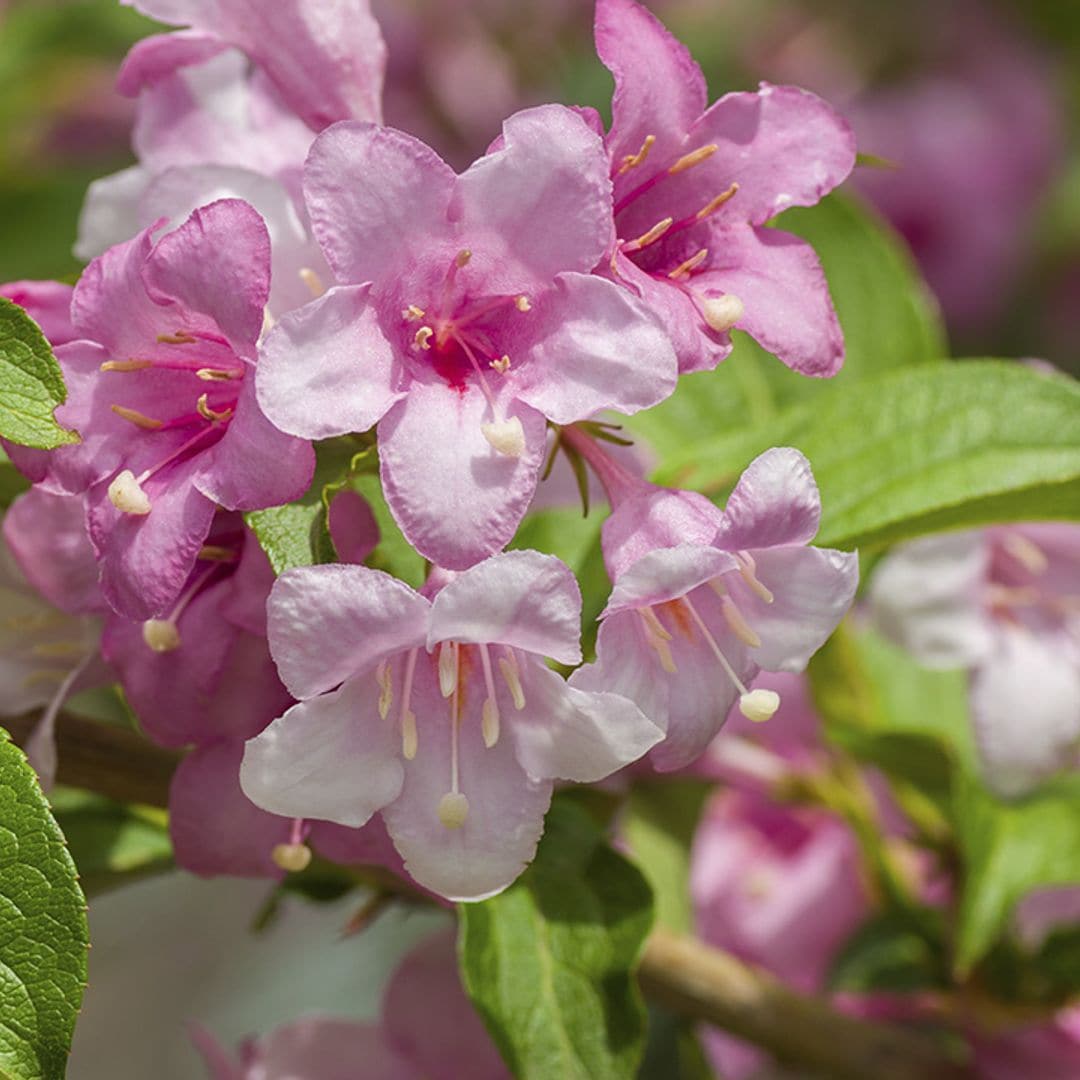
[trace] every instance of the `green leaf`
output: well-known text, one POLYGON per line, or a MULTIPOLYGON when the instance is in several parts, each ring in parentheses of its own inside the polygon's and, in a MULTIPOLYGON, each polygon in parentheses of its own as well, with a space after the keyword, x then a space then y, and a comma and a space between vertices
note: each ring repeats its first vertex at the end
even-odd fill
POLYGON ((964 861, 956 942, 956 966, 964 975, 988 952, 1003 929, 1017 902, 1034 888, 1075 885, 1080 879, 1080 776, 1074 775, 1052 782, 1026 798, 1013 802, 1001 802, 985 789, 976 776, 965 776, 956 799, 957 834, 964 861))
POLYGON ((634 1075, 644 1048, 645 1011, 632 973, 652 923, 652 902, 649 887, 639 871, 609 846, 586 812, 558 798, 552 806, 535 862, 509 890, 483 903, 460 905, 459 955, 464 986, 515 1076, 527 1080, 623 1080, 634 1075))
POLYGON ((689 893, 690 847, 711 785, 690 779, 637 784, 632 788, 623 825, 623 832, 636 861, 654 892, 657 922, 676 932, 690 933, 693 929, 693 916, 689 893))
POLYGON ((660 479, 721 497, 752 458, 772 445, 791 445, 803 451, 812 463, 823 501, 823 517, 816 544, 847 548, 885 544, 944 529, 976 527, 996 522, 1080 518, 1080 384, 1067 377, 1039 372, 1013 362, 986 360, 924 366, 850 384, 811 404, 791 408, 767 425, 728 435, 701 437, 665 462, 660 479))
POLYGON ((317 464, 313 480, 308 490, 300 499, 285 505, 247 513, 244 518, 256 535, 277 574, 292 568, 335 561, 336 553, 329 533, 327 515, 330 500, 347 478, 358 446, 352 439, 332 439, 316 444, 317 464))
POLYGON ((165 812, 118 803, 86 792, 57 789, 52 797, 55 818, 67 840, 68 847, 75 862, 83 890, 90 897, 143 878, 173 869, 173 853, 165 812))
POLYGON ((30 485, 29 481, 17 470, 4 453, 0 449, 0 508, 6 510, 19 495, 29 489, 30 485))
POLYGON ((9 1080, 60 1080, 64 1076, 72 1035, 86 980, 88 940, 85 900, 77 882, 75 865, 26 757, 0 728, 0 1077, 9 1080))
POLYGON ((831 393, 838 386, 848 387, 864 378, 899 368, 939 360, 948 354, 940 315, 905 246, 874 212, 851 198, 833 194, 815 207, 788 210, 777 221, 779 227, 808 239, 821 259, 845 337, 845 365, 840 374, 831 380, 809 379, 790 370, 741 332, 734 335, 735 351, 716 371, 682 377, 674 396, 660 406, 625 421, 630 428, 643 435, 665 460, 669 454, 678 454, 686 444, 688 433, 738 430, 767 422, 786 407, 831 393))
POLYGON ((949 986, 948 973, 941 968, 944 949, 941 938, 929 939, 920 927, 892 912, 873 917, 855 932, 834 960, 829 978, 829 990, 865 994, 880 991, 904 994, 931 988, 949 986))
POLYGON ((18 444, 41 449, 50 449, 80 441, 78 435, 60 428, 53 416, 55 408, 66 400, 66 390, 61 370, 44 335, 22 308, 0 296, 0 435, 18 444))

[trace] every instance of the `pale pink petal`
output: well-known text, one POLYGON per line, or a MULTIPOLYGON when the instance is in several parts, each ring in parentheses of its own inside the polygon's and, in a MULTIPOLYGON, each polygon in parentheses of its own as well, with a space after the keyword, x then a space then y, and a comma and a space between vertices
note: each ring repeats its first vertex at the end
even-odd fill
POLYGON ((581 663, 580 636, 581 594, 573 573, 559 559, 533 551, 516 551, 498 554, 457 575, 437 595, 432 605, 428 644, 430 650, 437 642, 452 640, 468 643, 499 643, 572 665, 581 663))
POLYGON ((508 725, 521 764, 529 775, 537 778, 570 780, 587 783, 598 781, 638 759, 663 738, 663 732, 642 713, 635 703, 614 693, 591 693, 568 685, 563 678, 538 660, 523 665, 521 679, 526 705, 508 725))
POLYGON ((711 547, 688 544, 649 552, 618 578, 605 609, 605 615, 628 609, 662 603, 679 598, 713 578, 737 567, 734 556, 711 547))
POLYGON ((816 535, 821 513, 820 497, 809 462, 800 451, 789 448, 773 448, 756 457, 742 474, 727 502, 715 543, 727 550, 806 544, 816 535))
POLYGON ((78 259, 88 261, 102 255, 106 250, 132 236, 145 224, 141 216, 140 201, 152 179, 152 172, 140 165, 136 165, 93 181, 88 188, 79 216, 76 242, 72 251, 78 259))
POLYGON ((246 1080, 244 1068, 233 1054, 228 1051, 206 1028, 196 1022, 188 1022, 187 1027, 188 1034, 200 1056, 211 1080, 246 1080))
POLYGON ((123 95, 134 97, 180 68, 203 63, 224 51, 229 46, 215 36, 195 31, 180 31, 149 36, 135 43, 124 59, 117 74, 116 90, 123 95))
POLYGON ((459 390, 445 384, 413 382, 406 399, 394 406, 379 425, 380 466, 385 495, 397 522, 411 544, 432 561, 448 569, 464 569, 505 546, 515 532, 534 494, 545 445, 545 418, 528 406, 513 404, 506 412, 521 421, 525 447, 520 458, 501 454, 485 439, 481 425, 495 420, 484 394, 472 384, 459 390))
POLYGON ((391 1045, 383 1029, 371 1024, 342 1019, 310 1017, 277 1029, 257 1043, 256 1059, 258 1072, 248 1074, 250 1080, 355 1080, 363 1075, 380 1080, 422 1080, 422 1075, 415 1064, 391 1045))
POLYGON ((354 432, 364 432, 374 426, 404 393, 403 377, 391 346, 380 329, 375 309, 369 298, 369 285, 333 288, 325 296, 282 317, 262 346, 255 376, 259 403, 272 422, 282 430, 305 438, 318 439, 354 432))
POLYGON ((668 336, 649 309, 625 289, 596 276, 564 274, 555 279, 556 289, 515 325, 519 335, 507 345, 512 360, 521 359, 521 372, 512 379, 515 395, 557 423, 569 423, 588 418, 603 408, 630 414, 658 403, 672 393, 678 373, 677 358, 668 336))
POLYGON ((282 816, 325 820, 352 827, 364 826, 372 814, 394 800, 402 789, 401 739, 394 719, 381 720, 378 710, 379 687, 374 677, 361 676, 326 694, 294 706, 246 744, 239 780, 244 793, 259 807, 282 816))
POLYGON ((24 309, 37 324, 48 341, 55 348, 72 340, 77 336, 71 322, 70 310, 73 289, 71 285, 50 281, 36 281, 22 280, 0 285, 0 296, 10 300, 24 309))
POLYGON ((555 104, 518 112, 504 122, 501 148, 478 160, 458 181, 462 228, 478 266, 482 261, 485 289, 496 294, 539 292, 559 271, 591 271, 614 240, 607 161, 602 141, 574 111, 555 104))
POLYGON ((328 527, 340 562, 363 564, 379 544, 380 531, 372 508, 365 498, 354 490, 346 488, 335 495, 328 509, 328 527))
POLYGON ((338 564, 288 569, 276 581, 267 604, 269 644, 286 687, 299 699, 310 698, 343 682, 356 674, 373 669, 379 662, 409 648, 423 647, 427 637, 429 602, 405 584, 385 573, 363 567, 338 564))
POLYGON ((455 173, 427 145, 401 132, 369 124, 347 123, 336 125, 315 139, 305 168, 304 188, 314 232, 339 282, 356 284, 382 279, 421 257, 434 241, 454 239, 448 215, 456 184, 455 173))

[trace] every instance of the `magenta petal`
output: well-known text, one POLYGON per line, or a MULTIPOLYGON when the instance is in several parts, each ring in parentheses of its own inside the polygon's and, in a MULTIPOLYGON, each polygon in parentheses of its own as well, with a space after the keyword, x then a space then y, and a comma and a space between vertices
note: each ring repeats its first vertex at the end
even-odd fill
POLYGON ((381 661, 409 648, 423 648, 427 636, 430 602, 402 582, 382 572, 363 567, 336 564, 287 570, 275 583, 268 602, 268 626, 270 646, 284 683, 298 699, 310 698, 341 683, 358 673, 371 671, 381 661))
POLYGON ((490 750, 484 746, 479 723, 461 724, 458 736, 460 787, 470 806, 464 823, 454 830, 444 826, 437 815, 441 800, 451 789, 449 703, 440 696, 430 664, 418 666, 414 695, 419 745, 416 757, 408 763, 400 796, 383 810, 383 818, 410 875, 422 885, 451 900, 482 900, 503 890, 517 878, 531 860, 543 829, 543 818, 551 799, 552 784, 531 780, 517 762, 513 741, 504 735, 490 750))
POLYGON ((714 103, 689 132, 688 149, 715 142, 720 149, 700 167, 699 179, 718 194, 735 182, 740 187, 730 209, 742 220, 758 226, 790 206, 812 206, 847 177, 855 163, 855 138, 848 124, 824 101, 810 92, 792 86, 775 86, 763 83, 759 92, 730 93, 714 103))
POLYGON ((828 285, 816 253, 808 243, 781 230, 765 228, 717 230, 721 254, 700 279, 707 292, 712 291, 736 295, 746 309, 736 324, 791 369, 813 377, 833 377, 841 368, 844 356, 844 337, 829 295, 828 285))
POLYGON ((271 858, 273 847, 288 840, 291 822, 259 809, 240 791, 239 772, 244 743, 224 741, 197 749, 184 758, 175 772, 170 789, 170 831, 177 863, 185 869, 203 876, 225 874, 244 877, 279 878, 284 875, 271 858))
POLYGON ((49 342, 54 348, 74 339, 76 335, 71 322, 70 310, 73 286, 51 281, 27 281, 23 280, 0 285, 0 295, 10 300, 24 309, 38 325, 49 342))
POLYGON ((285 503, 300 497, 309 487, 315 470, 315 455, 310 443, 283 433, 266 419, 256 400, 253 372, 249 371, 243 382, 235 414, 229 422, 224 435, 209 451, 200 457, 200 466, 192 482, 207 497, 229 509, 242 511, 260 509, 285 503))
POLYGON ((160 240, 147 260, 144 278, 149 295, 163 301, 176 300, 186 309, 211 317, 237 353, 253 359, 255 343, 261 331, 270 287, 270 241, 265 223, 254 208, 239 199, 223 199, 195 210, 183 224, 160 240))
POLYGON ((346 683, 336 690, 294 706, 246 744, 239 777, 243 791, 257 806, 280 815, 325 820, 352 827, 363 826, 375 812, 394 800, 402 788, 401 737, 394 718, 381 719, 378 710, 379 685, 374 677, 365 675, 346 683))
POLYGON ((406 399, 394 406, 379 425, 380 466, 385 495, 395 518, 409 542, 427 558, 448 569, 464 569, 506 546, 516 530, 534 493, 545 446, 544 416, 527 406, 514 403, 507 412, 521 421, 525 438, 525 452, 518 458, 498 453, 485 438, 480 426, 495 419, 482 392, 472 384, 458 390, 444 384, 413 382, 406 399))
POLYGON ((392 348, 380 329, 374 305, 369 300, 369 285, 333 288, 323 297, 283 316, 262 345, 255 376, 259 403, 272 422, 282 430, 305 438, 318 439, 371 429, 403 394, 402 377, 392 348))
MULTIPOLYGON (((685 131, 699 118, 707 105, 707 90, 701 70, 688 51, 643 5, 629 0, 597 0, 595 28, 596 50, 603 64, 613 73, 616 86, 612 106, 613 121, 608 143, 614 165, 620 166, 624 157, 637 154, 650 134, 656 141, 651 152, 661 168, 669 165, 671 155, 678 155, 685 131)), ((647 179, 655 169, 647 162, 629 172, 619 187, 628 190, 647 179)))
POLYGON ((728 500, 715 541, 717 546, 730 550, 806 544, 815 536, 819 525, 821 509, 819 493, 809 462, 800 451, 789 448, 773 448, 756 457, 742 474, 728 500))
POLYGON ((432 607, 428 644, 429 650, 439 641, 454 640, 466 643, 499 643, 572 665, 581 663, 580 636, 581 593, 573 573, 559 559, 532 551, 516 551, 498 554, 456 576, 436 595, 432 607))
POLYGON ((456 183, 455 173, 429 147, 403 132, 370 124, 342 123, 323 133, 313 143, 305 168, 304 187, 313 230, 333 270, 341 283, 360 283, 379 280, 419 259, 437 239, 453 240, 454 233, 448 217, 456 183))
POLYGON ((662 402, 674 389, 678 371, 677 359, 669 338, 650 310, 627 290, 601 278, 578 274, 561 274, 556 280, 556 287, 522 323, 520 344, 510 344, 510 354, 523 360, 520 377, 513 382, 516 396, 555 422, 563 424, 585 419, 606 408, 629 414, 662 402))
POLYGON ((477 161, 458 181, 462 228, 478 264, 483 261, 485 289, 495 294, 530 293, 545 289, 555 275, 563 271, 590 271, 601 259, 614 239, 611 211, 611 187, 603 143, 580 116, 563 106, 547 105, 517 113, 504 122, 501 148, 477 161))

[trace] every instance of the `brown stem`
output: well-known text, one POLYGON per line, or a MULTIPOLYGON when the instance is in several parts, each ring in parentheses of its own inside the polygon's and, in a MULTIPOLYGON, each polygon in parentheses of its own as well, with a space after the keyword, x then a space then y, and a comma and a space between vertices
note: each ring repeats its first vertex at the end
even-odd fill
MULTIPOLYGON (((967 1075, 946 1060, 937 1046, 920 1035, 888 1025, 856 1019, 837 1012, 824 1000, 794 993, 767 974, 701 942, 657 928, 648 940, 639 973, 642 989, 652 999, 691 1019, 711 1023, 772 1053, 780 1059, 816 1071, 832 1080, 952 1080, 967 1075)), ((120 801, 167 807, 170 780, 181 755, 157 747, 133 732, 66 713, 57 718, 59 783, 84 788, 120 801)), ((33 714, 4 720, 4 725, 19 744, 23 744, 40 717, 33 714)), ((385 891, 394 891, 393 879, 387 878, 385 891)))

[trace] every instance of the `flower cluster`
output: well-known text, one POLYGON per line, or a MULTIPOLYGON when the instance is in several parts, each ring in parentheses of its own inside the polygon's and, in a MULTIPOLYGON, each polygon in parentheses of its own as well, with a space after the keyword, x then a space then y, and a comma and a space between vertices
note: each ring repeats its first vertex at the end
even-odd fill
POLYGON ((751 720, 767 720, 780 703, 776 691, 748 688, 759 671, 800 671, 853 602, 857 557, 811 546, 821 509, 808 463, 796 450, 769 450, 750 465, 722 510, 698 494, 650 486, 604 447, 605 416, 643 411, 671 396, 681 374, 715 368, 742 329, 803 375, 832 376, 842 363, 842 340, 819 263, 809 245, 769 224, 786 207, 811 205, 847 177, 855 158, 850 129, 822 100, 796 88, 768 85, 709 104, 702 74, 685 49, 635 0, 597 0, 596 51, 616 80, 610 129, 594 111, 549 104, 512 114, 485 154, 460 174, 414 136, 381 124, 384 42, 365 0, 274 3, 130 0, 140 11, 184 28, 137 44, 121 69, 120 90, 136 98, 135 166, 94 185, 81 217, 79 251, 92 260, 76 286, 19 282, 4 290, 38 319, 54 346, 69 392, 56 417, 82 439, 53 452, 10 450, 35 487, 6 522, 7 539, 27 578, 64 617, 40 644, 70 647, 50 714, 100 653, 151 738, 191 749, 173 783, 172 829, 180 861, 199 872, 275 873, 304 866, 310 843, 331 859, 382 862, 445 898, 475 900, 503 890, 532 859, 556 781, 596 782, 647 754, 660 771, 684 767, 704 752, 734 703, 751 720), (507 548, 534 500, 554 430, 554 445, 597 476, 613 508, 602 537, 612 587, 593 661, 581 666, 581 595, 572 570, 549 554, 507 548), (347 484, 312 487, 318 441, 376 450, 382 493, 396 526, 429 566, 419 591, 366 562, 377 542, 371 510, 347 484), (340 562, 274 572, 242 514, 298 501, 309 490, 327 500, 340 562))

